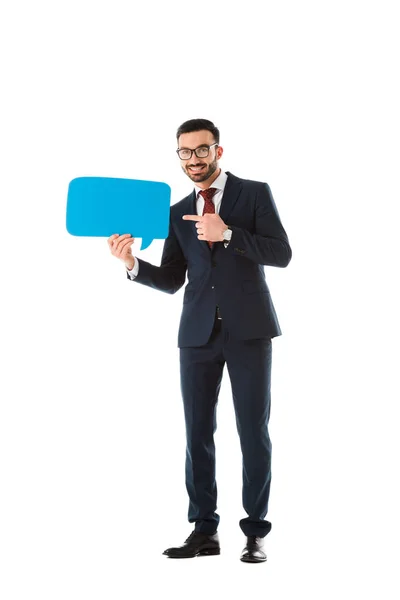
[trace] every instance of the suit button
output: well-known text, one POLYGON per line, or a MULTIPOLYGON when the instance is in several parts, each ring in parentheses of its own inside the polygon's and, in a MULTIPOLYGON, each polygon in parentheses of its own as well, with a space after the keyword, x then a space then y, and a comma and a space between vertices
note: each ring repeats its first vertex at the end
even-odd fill
POLYGON ((216 287, 213 285, 212 288, 213 289, 216 287))

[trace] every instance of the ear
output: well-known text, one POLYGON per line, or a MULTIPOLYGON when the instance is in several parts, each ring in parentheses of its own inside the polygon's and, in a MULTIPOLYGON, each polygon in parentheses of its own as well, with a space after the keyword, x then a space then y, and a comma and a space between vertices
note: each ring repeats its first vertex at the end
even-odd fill
POLYGON ((217 158, 218 160, 222 157, 223 153, 223 148, 220 146, 218 146, 217 149, 217 158))

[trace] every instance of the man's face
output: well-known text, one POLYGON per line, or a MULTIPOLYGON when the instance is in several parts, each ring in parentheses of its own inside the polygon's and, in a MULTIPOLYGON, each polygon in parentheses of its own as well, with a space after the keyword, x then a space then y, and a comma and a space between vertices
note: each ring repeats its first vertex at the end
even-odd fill
POLYGON ((188 176, 191 180, 197 184, 204 182, 211 178, 218 168, 218 161, 222 155, 222 148, 218 146, 212 146, 215 142, 212 133, 206 130, 181 134, 178 141, 178 149, 186 148, 192 150, 196 149, 202 146, 211 146, 207 157, 198 158, 193 151, 191 158, 184 160, 180 160, 182 169, 188 176))

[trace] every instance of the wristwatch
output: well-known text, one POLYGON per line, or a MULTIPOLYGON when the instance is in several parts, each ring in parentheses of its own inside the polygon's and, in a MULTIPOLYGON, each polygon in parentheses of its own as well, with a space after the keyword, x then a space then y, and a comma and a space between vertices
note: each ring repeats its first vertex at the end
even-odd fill
POLYGON ((228 227, 224 232, 223 234, 224 242, 229 242, 231 239, 232 235, 232 231, 230 227, 228 225, 228 227))

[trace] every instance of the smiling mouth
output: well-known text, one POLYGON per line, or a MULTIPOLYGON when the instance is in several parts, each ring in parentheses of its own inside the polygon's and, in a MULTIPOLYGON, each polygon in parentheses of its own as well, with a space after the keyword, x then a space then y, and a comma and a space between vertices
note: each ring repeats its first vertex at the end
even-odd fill
POLYGON ((204 164, 203 166, 197 167, 188 167, 189 170, 195 173, 201 172, 205 167, 204 164))

